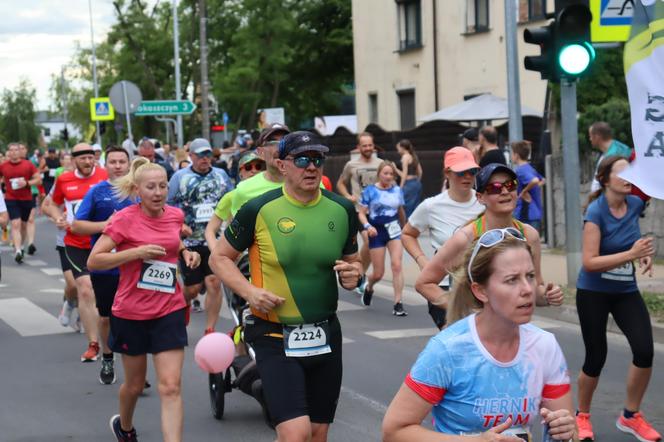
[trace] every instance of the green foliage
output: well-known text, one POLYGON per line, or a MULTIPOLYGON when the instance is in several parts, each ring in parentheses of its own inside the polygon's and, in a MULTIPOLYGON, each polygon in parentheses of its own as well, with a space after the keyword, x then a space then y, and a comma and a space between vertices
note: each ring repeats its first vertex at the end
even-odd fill
POLYGON ((623 98, 615 97, 602 104, 595 104, 587 105, 584 112, 579 116, 579 143, 581 152, 589 152, 591 148, 589 143, 588 134, 588 129, 591 124, 597 121, 605 121, 609 123, 612 128, 614 138, 628 145, 632 145, 631 118, 629 103, 623 98))
POLYGON ((18 141, 25 143, 29 147, 34 147, 38 145, 40 133, 40 128, 35 122, 35 111, 34 107, 36 100, 36 92, 33 86, 25 79, 21 79, 19 85, 13 90, 4 89, 0 98, 0 137, 1 135, 0 144, 5 148, 8 143, 18 141))

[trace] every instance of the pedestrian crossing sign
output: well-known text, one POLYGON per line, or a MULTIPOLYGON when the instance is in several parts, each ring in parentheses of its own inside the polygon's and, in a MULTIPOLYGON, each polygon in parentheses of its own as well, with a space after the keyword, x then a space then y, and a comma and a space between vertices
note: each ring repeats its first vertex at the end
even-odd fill
POLYGON ((114 120, 115 116, 114 109, 108 97, 101 97, 97 98, 90 98, 90 113, 92 121, 110 121, 114 120))
POLYGON ((590 0, 590 7, 593 17, 591 25, 591 40, 593 43, 606 42, 622 42, 628 40, 631 27, 631 23, 634 7, 634 0, 590 0))

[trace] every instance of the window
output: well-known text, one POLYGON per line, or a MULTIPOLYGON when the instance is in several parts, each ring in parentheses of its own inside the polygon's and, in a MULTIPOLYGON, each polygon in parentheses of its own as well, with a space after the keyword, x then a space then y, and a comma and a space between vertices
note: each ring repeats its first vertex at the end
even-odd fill
POLYGON ((408 130, 413 128, 416 126, 415 109, 415 89, 397 91, 399 102, 400 120, 401 126, 401 130, 408 130))
POLYGON ((534 20, 544 19, 546 12, 546 0, 519 0, 518 21, 522 23, 534 20))
POLYGON ((45 129, 44 127, 44 135, 45 137, 49 137, 51 136, 51 132, 50 128, 46 127, 45 129))
POLYGON ((399 52, 422 47, 421 32, 421 0, 397 0, 399 27, 399 52))
POLYGON ((484 32, 489 30, 489 0, 466 0, 467 4, 466 25, 466 33, 484 32))
POLYGON ((369 123, 378 124, 378 100, 377 93, 371 93, 368 95, 369 99, 369 123))

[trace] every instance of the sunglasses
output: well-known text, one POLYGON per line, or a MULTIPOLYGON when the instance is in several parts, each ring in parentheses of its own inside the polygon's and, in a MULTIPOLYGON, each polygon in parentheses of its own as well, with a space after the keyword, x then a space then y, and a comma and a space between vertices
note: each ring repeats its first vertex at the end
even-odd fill
POLYGON ((210 158, 213 156, 213 152, 208 150, 207 150, 200 153, 194 154, 197 155, 198 157, 205 158, 210 158))
POLYGON ((509 228, 493 229, 486 232, 478 239, 474 247, 468 264, 467 271, 468 276, 471 283, 474 282, 471 274, 472 264, 481 247, 490 248, 500 243, 508 236, 524 242, 527 240, 520 231, 510 226, 509 228))
POLYGON ((480 169, 476 168, 473 168, 462 171, 452 171, 457 177, 462 178, 467 174, 469 174, 473 177, 477 175, 480 169))
POLYGON ((287 160, 293 161, 293 163, 297 168, 306 169, 311 163, 317 168, 322 167, 325 161, 325 157, 318 157, 300 156, 293 158, 284 158, 287 160))
POLYGON ((252 162, 242 166, 244 171, 249 172, 253 170, 257 171, 261 171, 264 170, 265 166, 263 162, 252 162))
POLYGON ((504 182, 494 182, 488 183, 485 187, 484 192, 490 195, 494 195, 501 194, 503 188, 510 192, 517 190, 517 180, 513 179, 514 180, 508 180, 504 182))

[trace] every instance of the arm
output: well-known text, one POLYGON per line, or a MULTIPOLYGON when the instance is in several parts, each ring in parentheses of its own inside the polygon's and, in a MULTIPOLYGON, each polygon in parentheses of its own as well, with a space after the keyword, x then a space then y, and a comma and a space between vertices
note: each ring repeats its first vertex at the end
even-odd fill
POLYGON ((417 175, 419 180, 421 180, 423 175, 423 170, 420 162, 418 162, 417 171, 417 175))
POLYGON ((216 235, 220 228, 222 224, 222 220, 214 213, 208 222, 206 226, 205 233, 204 233, 206 241, 210 250, 214 250, 215 244, 216 246, 217 240, 216 235))
POLYGON ((402 186, 407 177, 407 170, 409 165, 412 161, 412 157, 409 155, 405 155, 403 156, 402 157, 401 164, 402 168, 400 169, 395 166, 395 167, 400 178, 400 182, 402 186))
POLYGON ((534 177, 522 190, 518 197, 522 199, 527 202, 531 202, 530 190, 534 188, 539 185, 540 180, 538 178, 534 177))
POLYGON ((72 233, 79 235, 92 235, 97 234, 102 232, 108 223, 109 220, 96 222, 84 220, 75 219, 71 226, 72 233))
POLYGON ((370 237, 374 237, 378 234, 376 228, 369 224, 368 217, 367 218, 368 209, 367 207, 360 205, 358 215, 358 219, 363 227, 367 232, 370 237))
POLYGON ((342 172, 336 184, 338 193, 348 199, 355 203, 357 202, 357 198, 354 197, 348 190, 346 183, 348 179, 348 167, 346 166, 342 172))
POLYGON ((62 229, 67 227, 66 219, 60 208, 52 199, 50 194, 45 197, 41 207, 43 213, 47 215, 58 227, 58 228, 62 229))
POLYGON ((630 250, 609 255, 599 256, 599 246, 601 239, 601 232, 598 225, 587 220, 584 225, 583 234, 583 242, 582 263, 585 270, 589 272, 601 272, 612 269, 633 260, 647 257, 654 255, 654 249, 652 243, 652 238, 642 238, 636 241, 630 250))
POLYGON ((341 286, 347 290, 352 290, 358 287, 360 281, 363 275, 363 267, 360 258, 359 253, 355 253, 355 254, 343 256, 341 260, 336 260, 335 265, 333 269, 338 273, 341 286))
POLYGON ((403 246, 406 250, 414 259, 421 271, 427 264, 428 259, 422 249, 417 238, 420 236, 420 231, 407 222, 403 228, 402 231, 401 241, 403 246))
POLYGON ((545 422, 549 425, 549 434, 553 436, 558 436, 557 440, 566 441, 576 437, 576 425, 573 411, 574 409, 571 390, 561 397, 556 399, 544 399, 542 400, 540 413, 545 422))
POLYGON ((43 184, 42 183, 41 175, 39 171, 37 171, 31 178, 31 179, 27 181, 27 184, 33 186, 33 185, 36 186, 43 184))
POLYGON ((399 207, 398 211, 399 221, 401 226, 403 226, 407 223, 407 219, 404 207, 403 205, 399 207))

